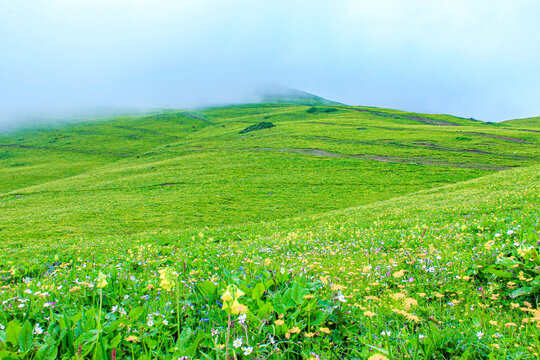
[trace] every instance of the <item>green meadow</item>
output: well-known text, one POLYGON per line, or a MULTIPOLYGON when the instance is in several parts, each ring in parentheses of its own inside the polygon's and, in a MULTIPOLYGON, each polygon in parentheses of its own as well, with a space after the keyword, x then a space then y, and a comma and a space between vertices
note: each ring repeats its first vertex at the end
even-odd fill
POLYGON ((267 103, 239 105, 185 111, 167 110, 154 114, 26 128, 0 135, 0 359, 536 359, 540 358, 540 258, 539 254, 540 156, 540 122, 535 118, 489 123, 446 115, 412 113, 389 109, 348 106, 313 97, 297 99, 268 99, 267 103))

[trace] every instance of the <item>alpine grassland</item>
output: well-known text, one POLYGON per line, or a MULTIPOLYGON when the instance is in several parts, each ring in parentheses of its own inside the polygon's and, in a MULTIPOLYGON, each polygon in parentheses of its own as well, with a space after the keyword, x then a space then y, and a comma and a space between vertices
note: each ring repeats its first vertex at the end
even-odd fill
POLYGON ((295 99, 267 99, 266 103, 238 105, 185 111, 167 110, 150 115, 126 116, 20 129, 0 135, 0 359, 311 359, 540 359, 540 219, 540 128, 538 118, 491 123, 445 115, 421 114, 381 108, 348 106, 315 97, 295 99))

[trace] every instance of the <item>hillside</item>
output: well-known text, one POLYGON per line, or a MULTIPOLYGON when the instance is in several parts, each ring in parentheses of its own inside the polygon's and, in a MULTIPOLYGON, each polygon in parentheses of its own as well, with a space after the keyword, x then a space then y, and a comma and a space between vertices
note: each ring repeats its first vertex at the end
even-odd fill
POLYGON ((338 105, 320 106, 290 104, 284 103, 239 105, 194 111, 169 111, 146 116, 120 117, 8 134, 0 137, 0 208, 4 215, 0 225, 2 238, 14 240, 30 239, 41 240, 129 234, 147 232, 166 233, 184 228, 217 227, 311 215, 375 202, 487 175, 494 172, 538 163, 540 152, 540 134, 451 116, 408 113, 396 110, 338 105), (275 127, 244 133, 240 131, 262 122, 272 123, 275 127))
POLYGON ((540 131, 540 116, 535 117, 525 118, 520 119, 516 119, 504 121, 501 123, 507 125, 514 127, 519 127, 529 129, 535 129, 539 131, 540 131))

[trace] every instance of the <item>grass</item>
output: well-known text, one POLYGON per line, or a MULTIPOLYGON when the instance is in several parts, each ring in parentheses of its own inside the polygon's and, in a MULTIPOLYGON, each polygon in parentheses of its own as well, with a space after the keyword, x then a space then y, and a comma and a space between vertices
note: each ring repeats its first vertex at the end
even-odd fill
POLYGON ((333 103, 334 112, 304 104, 253 104, 187 112, 169 111, 157 115, 118 118, 8 134, 0 137, 0 207, 1 267, 0 356, 6 358, 176 359, 185 357, 207 359, 243 358, 302 359, 427 358, 538 359, 539 331, 540 260, 538 255, 539 133, 444 115, 429 115, 374 108, 353 108, 333 103), (239 131, 264 121, 276 126, 240 135, 239 131))

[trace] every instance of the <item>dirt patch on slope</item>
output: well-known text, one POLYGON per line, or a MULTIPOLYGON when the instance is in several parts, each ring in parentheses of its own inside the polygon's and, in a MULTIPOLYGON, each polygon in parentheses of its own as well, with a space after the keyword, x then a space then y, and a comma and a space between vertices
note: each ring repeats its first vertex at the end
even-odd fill
POLYGON ((459 124, 442 120, 425 117, 407 115, 386 113, 372 110, 355 108, 349 108, 349 109, 360 112, 364 112, 372 114, 377 116, 389 118, 400 119, 404 119, 416 121, 426 124, 432 125, 443 126, 462 126, 459 124))
POLYGON ((525 140, 519 138, 497 135, 483 133, 473 132, 467 132, 463 134, 465 134, 482 136, 492 138, 509 141, 513 142, 527 144, 531 144, 525 140))

